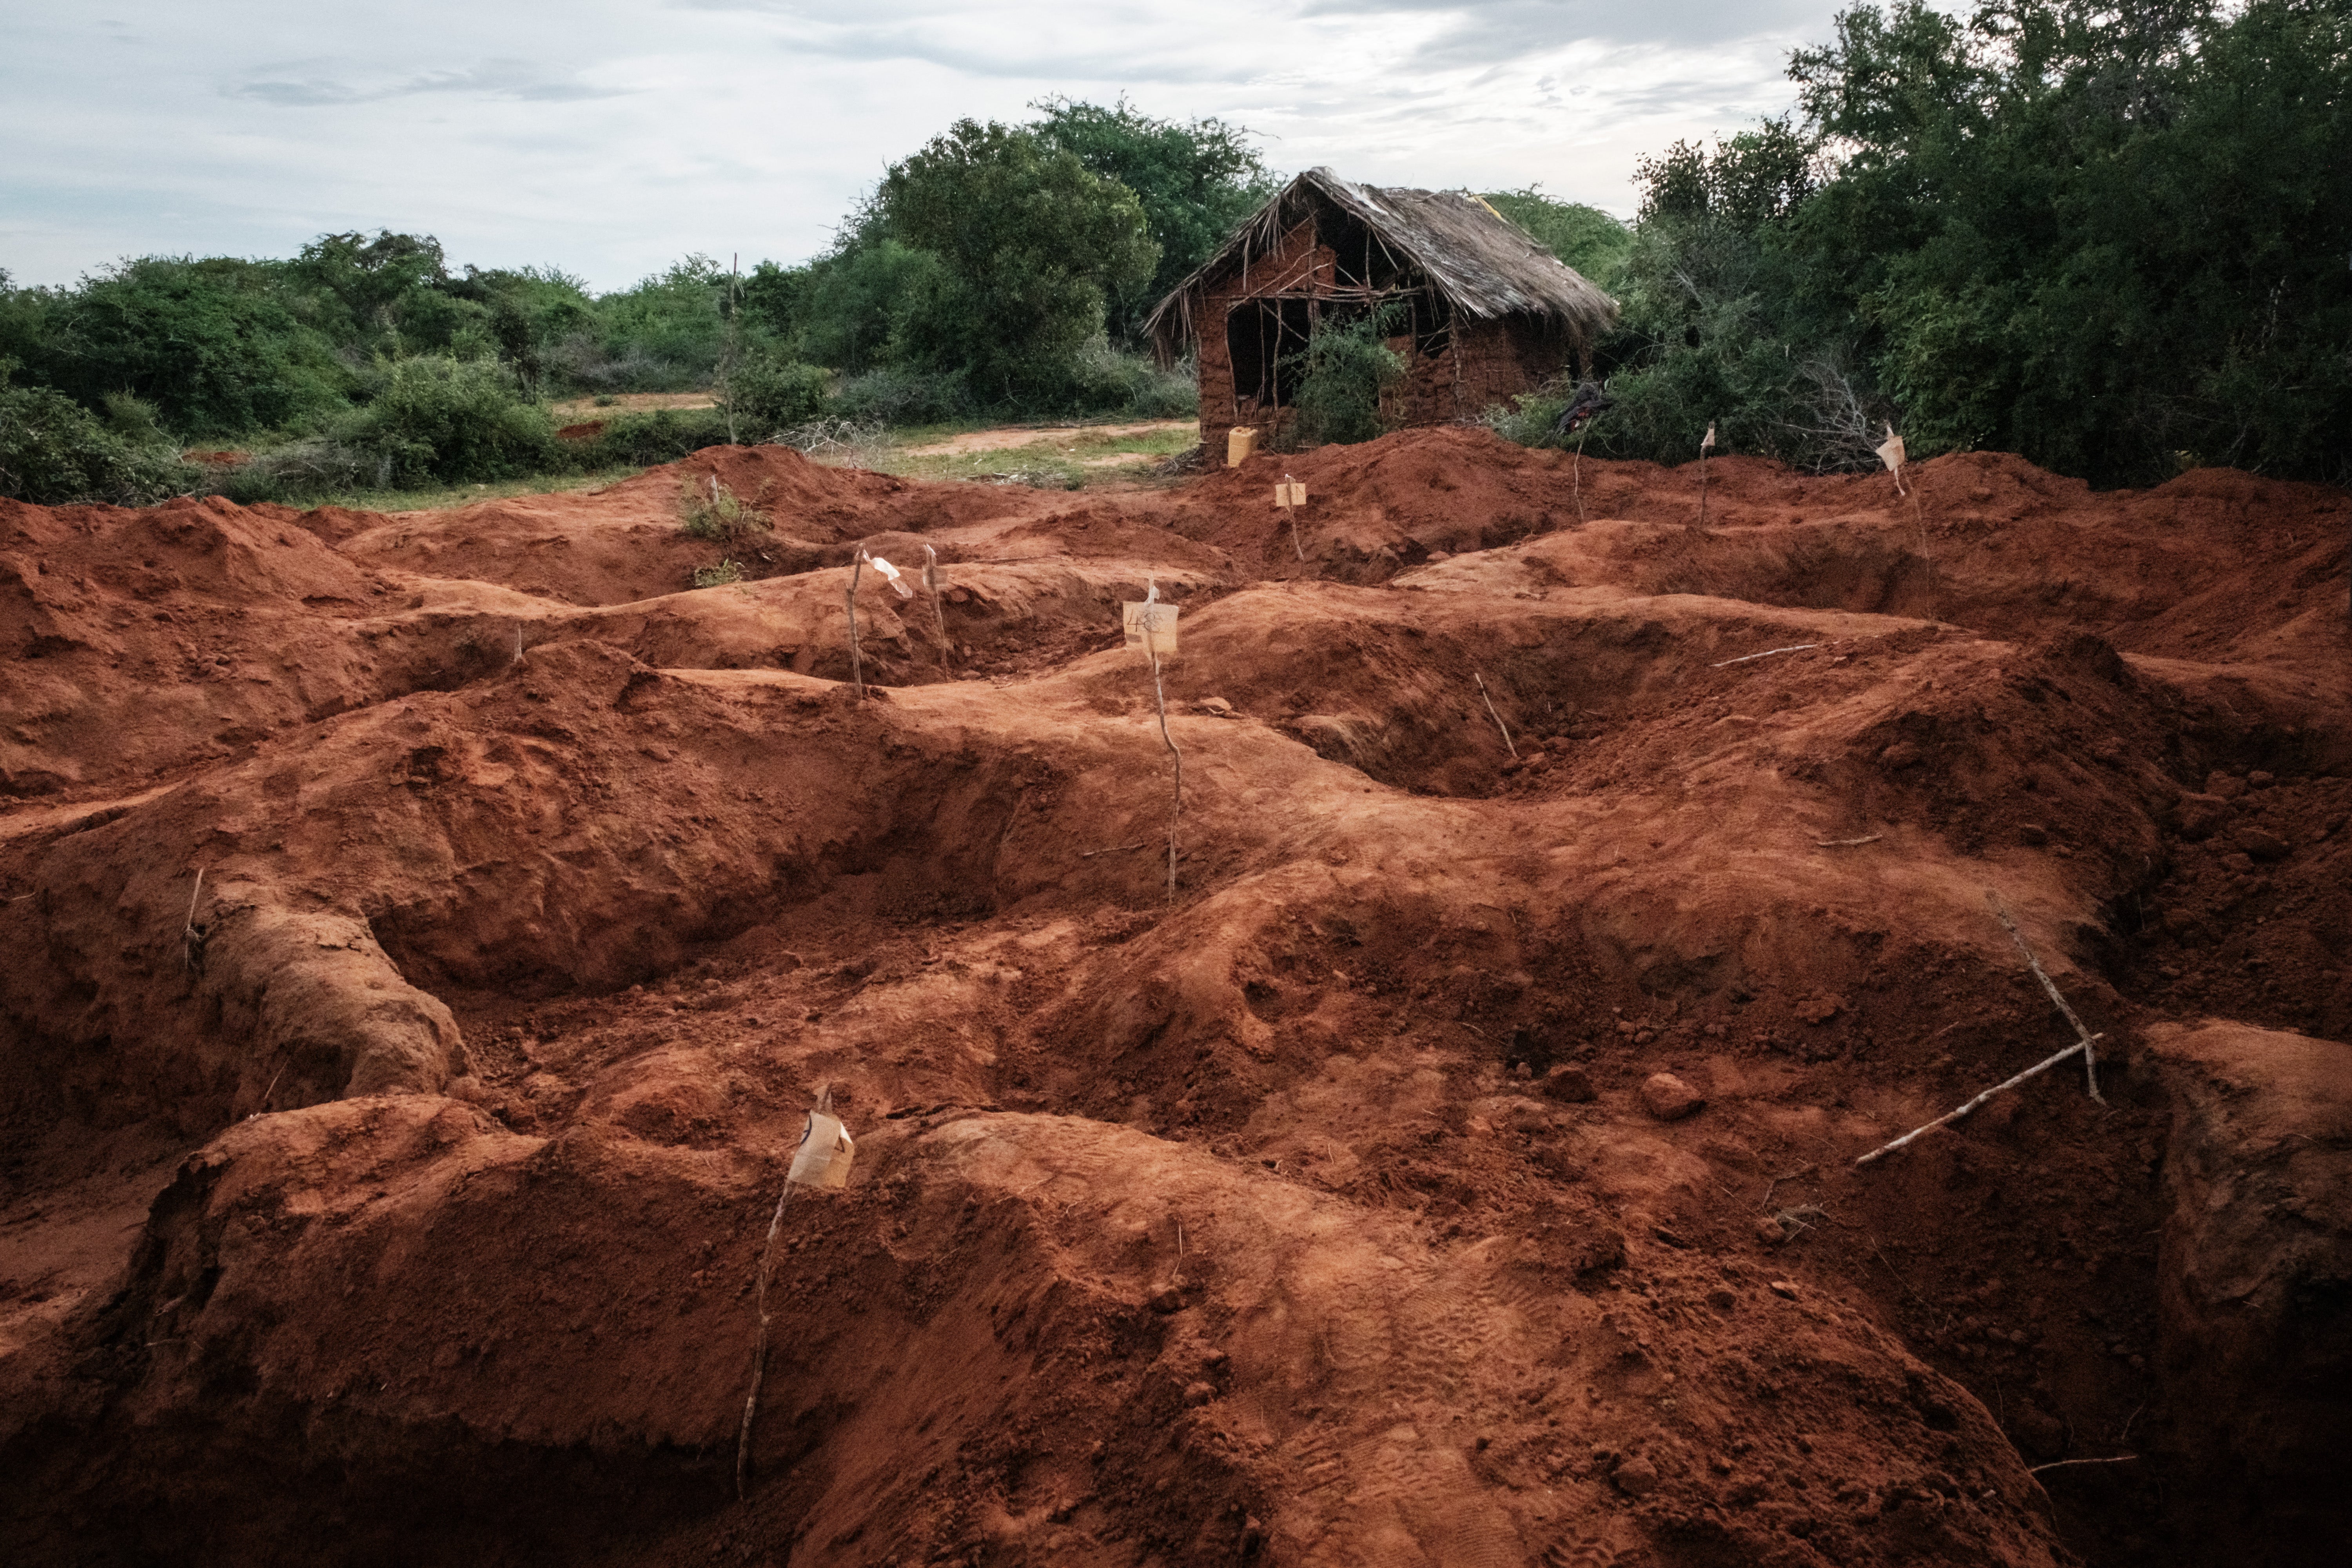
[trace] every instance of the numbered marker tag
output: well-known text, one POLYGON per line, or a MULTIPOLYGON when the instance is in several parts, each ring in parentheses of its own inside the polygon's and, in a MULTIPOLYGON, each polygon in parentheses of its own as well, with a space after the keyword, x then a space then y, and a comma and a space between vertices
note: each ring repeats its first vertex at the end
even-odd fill
POLYGON ((788 1182, 821 1189, 837 1190, 845 1187, 854 1156, 854 1140, 836 1117, 811 1111, 787 1176, 788 1182))
POLYGON ((1301 481, 1286 481, 1275 486, 1276 503, 1278 507, 1292 508, 1305 505, 1307 500, 1306 488, 1301 481))
POLYGON ((1887 468, 1899 474, 1906 458, 1904 438, 1894 433, 1890 426, 1886 440, 1874 450, 1887 468))
POLYGON ((1148 601, 1125 603, 1122 606, 1126 647, 1164 658, 1173 657, 1177 650, 1178 605, 1148 601))

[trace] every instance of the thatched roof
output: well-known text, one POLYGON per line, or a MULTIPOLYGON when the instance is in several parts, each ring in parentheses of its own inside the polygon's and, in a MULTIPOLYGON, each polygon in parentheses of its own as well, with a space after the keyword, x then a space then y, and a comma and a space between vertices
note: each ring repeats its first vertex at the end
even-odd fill
POLYGON ((1442 296, 1454 310, 1479 320, 1526 314, 1556 321, 1577 342, 1590 344, 1616 320, 1617 303, 1481 199, 1465 193, 1356 185, 1318 166, 1299 175, 1241 226, 1226 245, 1160 301, 1145 325, 1162 358, 1172 357, 1195 339, 1197 304, 1211 288, 1255 259, 1276 252, 1285 235, 1308 218, 1323 218, 1318 228, 1328 242, 1335 227, 1361 227, 1382 254, 1365 269, 1388 275, 1385 281, 1368 277, 1342 292, 1370 298, 1425 287, 1442 296))

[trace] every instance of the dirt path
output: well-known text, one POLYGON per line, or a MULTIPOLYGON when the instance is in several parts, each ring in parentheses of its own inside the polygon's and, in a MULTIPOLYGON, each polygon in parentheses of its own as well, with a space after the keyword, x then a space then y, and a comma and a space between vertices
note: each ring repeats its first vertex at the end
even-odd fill
MULTIPOLYGON (((1198 428, 1196 420, 1161 420, 1117 425, 1094 425, 1058 426, 1010 426, 962 433, 945 441, 905 448, 907 457, 954 456, 986 451, 1007 450, 1047 442, 1068 449, 1087 440, 1106 440, 1198 428)), ((1091 461, 1152 460, 1147 454, 1120 454, 1091 461)))
POLYGON ((1884 476, 1821 478, 1717 458, 1700 530, 1696 471, 1584 461, 1447 429, 1251 463, 1170 489, 1078 494, 828 469, 783 448, 719 448, 606 489, 395 516, 185 501, 143 511, 0 506, 0 1503, 14 1561, 1705 1564, 2316 1563, 2341 1544, 2352 1226, 2352 733, 2341 493, 2214 472, 2106 495, 1990 453, 1921 465, 1917 517, 1884 476), (786 1205, 748 1502, 731 1491, 762 1240, 805 1113, 824 1090, 858 1141, 851 1184, 786 1205), (2098 1100, 2072 1063, 1867 1168, 1853 1161, 2073 1039, 1993 913, 1992 894, 2101 1043, 2098 1100), (1120 633, 1148 579, 1181 616, 1160 684, 1184 781, 1167 896, 1172 776, 1150 674, 1120 633), (773 521, 730 542, 681 535, 677 498, 717 477, 773 521), (858 546, 907 568, 912 598, 859 574, 857 700, 844 597, 858 546), (1286 470, 1314 498, 1293 524, 1268 499, 1286 470), (687 586, 723 556, 742 581, 687 586))

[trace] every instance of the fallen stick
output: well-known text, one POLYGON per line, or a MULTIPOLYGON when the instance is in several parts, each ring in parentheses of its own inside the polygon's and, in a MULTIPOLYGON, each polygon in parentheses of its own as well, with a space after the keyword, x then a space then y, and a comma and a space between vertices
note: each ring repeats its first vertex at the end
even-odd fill
POLYGON ((2039 1474, 2046 1470, 2081 1465, 2092 1465, 2137 1461, 2140 1457, 2136 1454, 2106 1458, 2073 1459, 2054 1462, 2030 1468, 2028 1474, 2039 1474))
POLYGON ((1139 843, 1121 846, 1107 847, 1090 851, 1081 852, 1079 858, 1089 858, 1107 853, 1124 852, 1130 852, 1146 847, 1144 843, 1139 843))
POLYGON ((2060 1012, 2075 1031, 2085 1058, 2086 1086, 2091 1098, 2096 1102, 2104 1104, 2095 1076, 2095 1056, 2092 1042, 2098 1037, 2090 1032, 2039 963, 2038 960, 1997 894, 1988 889, 1987 899, 2015 944, 2026 959, 2032 971, 2060 1012))
POLYGON ((1820 644, 1803 644, 1774 648, 1709 665, 1708 668, 1722 668, 1787 652, 1812 649, 1827 646, 1820 644))
MULTIPOLYGON (((1297 505, 1294 502, 1286 504, 1289 513, 1290 531, 1297 559, 1303 563, 1306 559, 1297 526, 1297 505)), ((1286 488, 1295 482, 1286 471, 1285 477, 1286 488)))
POLYGON ((1964 1118, 1996 1095, 2018 1086, 2086 1047, 2086 1042, 2076 1042, 2003 1082, 1986 1089, 1960 1107, 1856 1159, 1855 1166, 1866 1165, 1908 1144, 1929 1131, 1964 1118))
POLYGON ((190 906, 184 922, 184 964, 188 970, 202 973, 206 934, 196 926, 195 920, 204 878, 208 868, 199 869, 192 891, 190 906))
POLYGON ((1506 742, 1507 748, 1514 761, 1517 761, 1517 755, 1509 733, 1495 707, 1484 685, 1482 675, 1474 669, 1474 678, 1488 710, 1506 742))
POLYGON ((1885 836, 1874 834, 1864 837, 1836 840, 1815 840, 1816 847, 1857 847, 1878 841, 1885 836))

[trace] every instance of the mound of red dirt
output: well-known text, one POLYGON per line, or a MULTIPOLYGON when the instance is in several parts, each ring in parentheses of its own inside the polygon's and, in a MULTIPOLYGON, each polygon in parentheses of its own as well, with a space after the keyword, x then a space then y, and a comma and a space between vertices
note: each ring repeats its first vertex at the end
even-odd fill
POLYGON ((827 470, 781 449, 718 449, 603 491, 388 518, 227 506, 0 510, 0 1498, 16 1561, 1669 1564, 2321 1563, 2339 1547, 2352 1222, 2352 722, 2340 494, 2213 472, 2107 496, 1992 454, 1924 464, 1916 490, 1726 458, 1698 471, 1580 461, 1450 429, 1251 463, 1170 490, 1081 497, 827 470), (1879 1160, 1856 1161, 2074 1040, 2000 916, 2007 913, 2097 1046, 1879 1160), (849 1187, 775 1195, 820 1091, 858 1139, 849 1187), (719 481, 772 523, 731 542, 681 534, 681 497, 719 481), (1149 583, 1181 607, 1181 652, 1154 678, 1119 627, 1149 583), (772 1350, 735 1495, 763 1256, 772 1350), (909 597, 848 563, 858 545, 905 568, 909 597), (1310 493, 1295 520, 1270 501, 1286 473, 1310 493), (689 587, 726 551, 749 580, 689 587))

